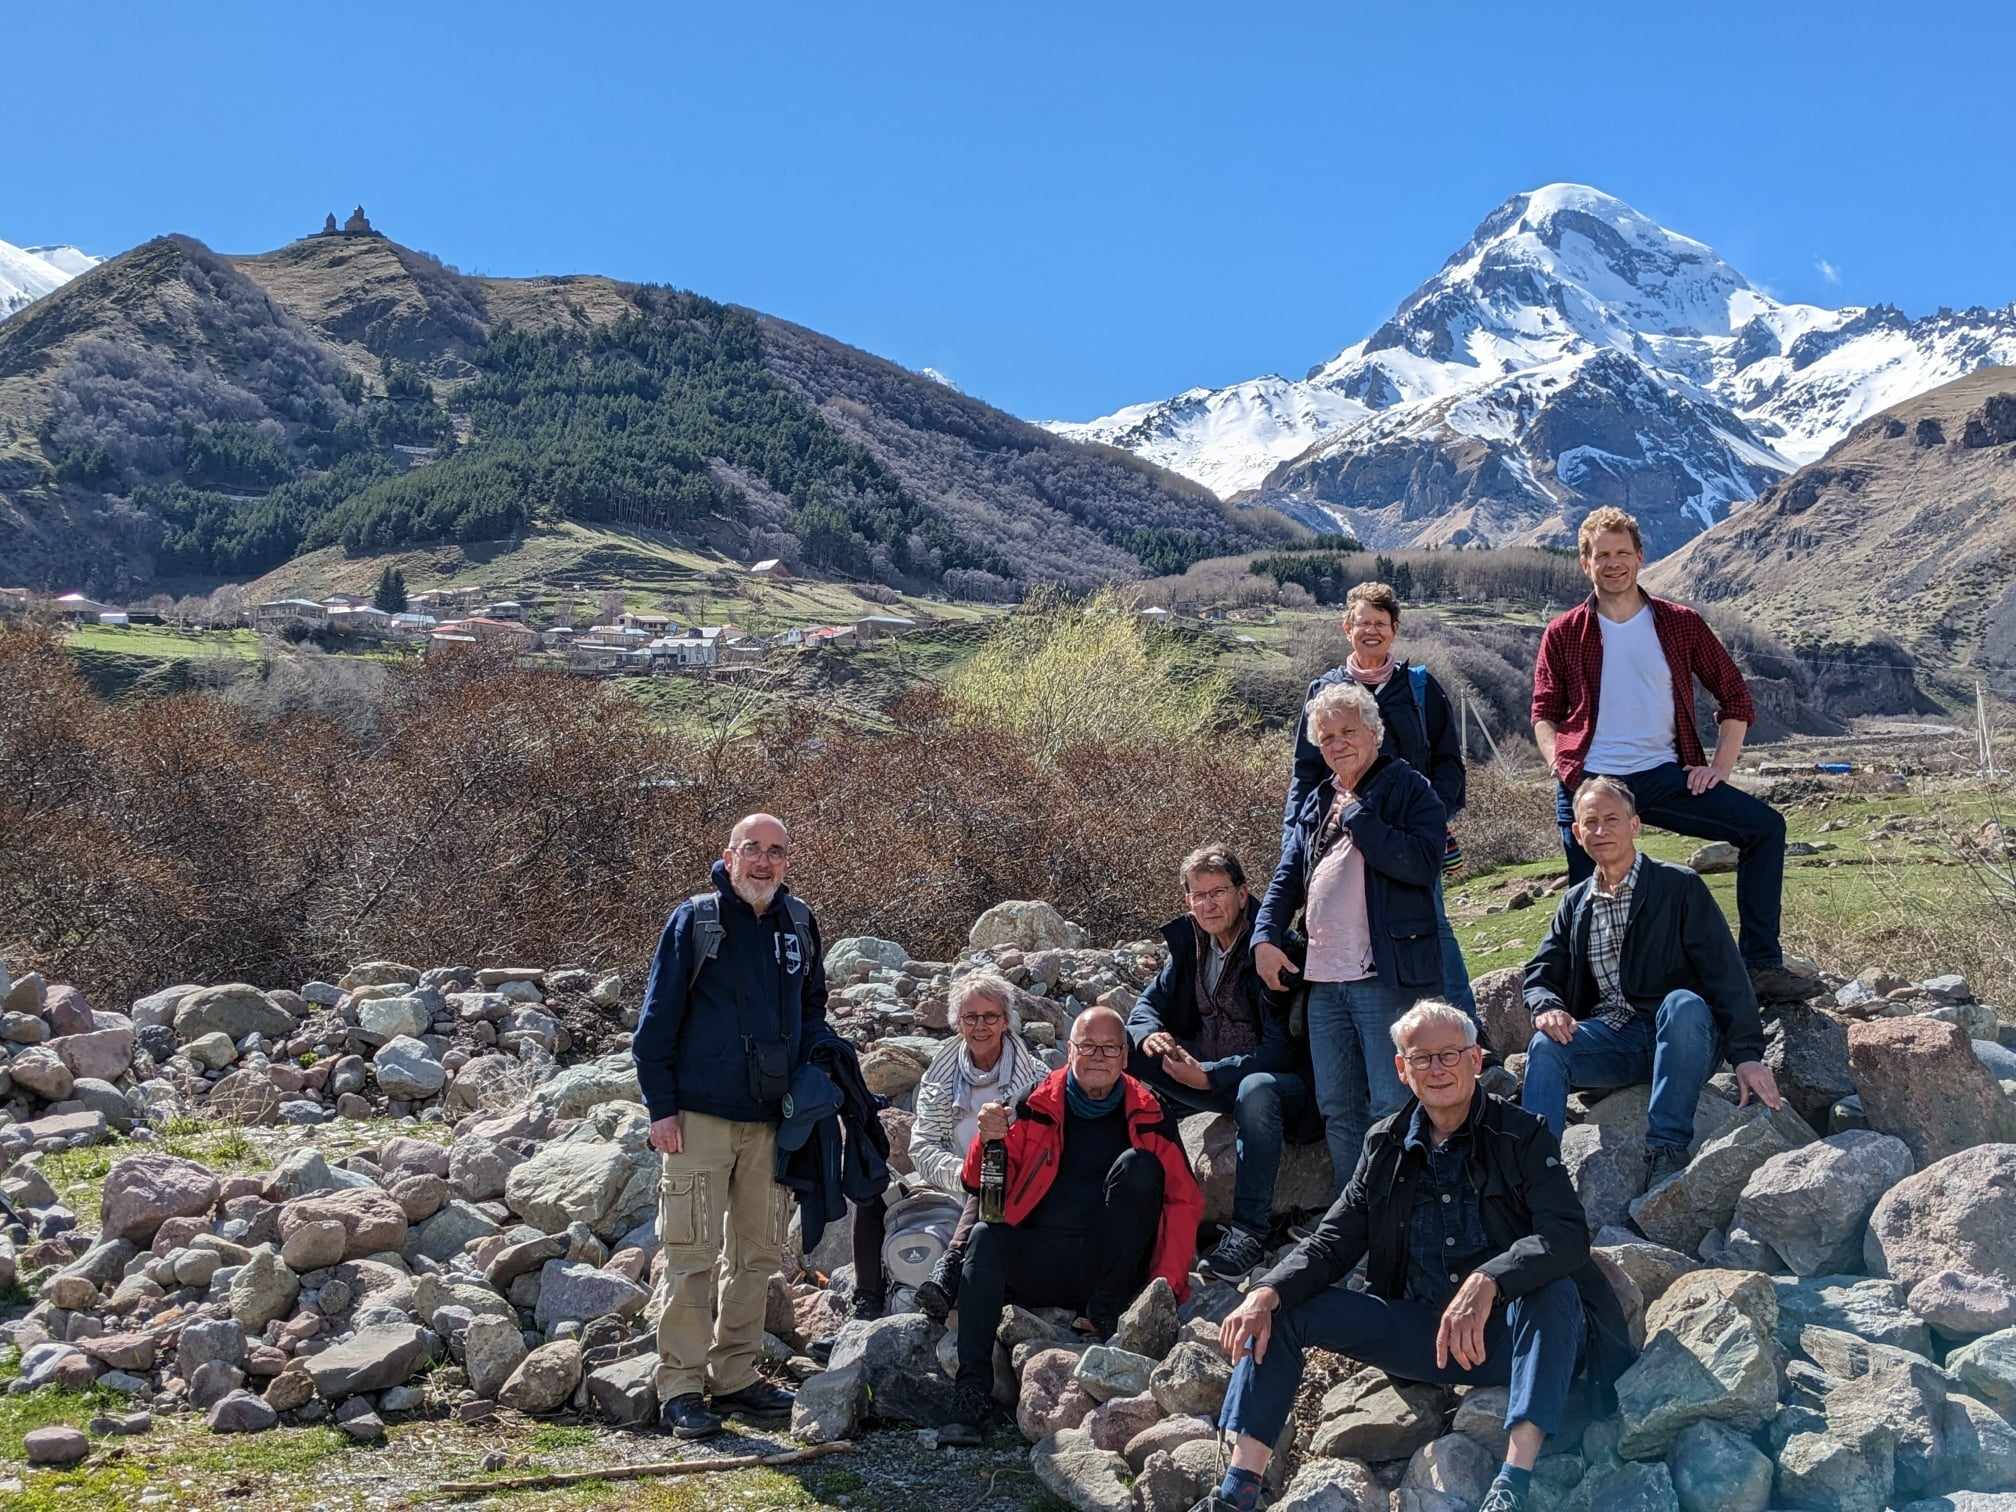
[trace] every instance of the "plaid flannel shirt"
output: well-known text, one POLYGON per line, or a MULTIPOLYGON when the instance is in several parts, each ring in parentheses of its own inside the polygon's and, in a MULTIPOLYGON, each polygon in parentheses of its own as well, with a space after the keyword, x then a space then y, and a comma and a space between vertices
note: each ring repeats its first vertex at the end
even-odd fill
MULTIPOLYGON (((1584 763, 1595 732, 1602 666, 1602 638, 1593 596, 1556 618, 1545 630, 1535 668, 1531 718, 1557 726, 1555 772, 1563 784, 1573 789, 1584 775, 1584 763)), ((1755 725, 1756 711, 1741 671, 1701 616, 1686 606, 1645 593, 1653 612, 1656 634, 1671 671, 1675 712, 1676 758, 1683 766, 1705 765, 1707 760, 1694 715, 1693 680, 1698 677, 1717 701, 1717 722, 1732 719, 1755 725)))
POLYGON ((1599 997, 1597 1016, 1604 1023, 1620 1028, 1631 1023, 1637 1011, 1624 994, 1621 985, 1621 959, 1632 896, 1643 864, 1643 854, 1638 852, 1630 870, 1614 892, 1605 892, 1600 874, 1593 878, 1589 896, 1591 912, 1588 945, 1589 963, 1599 997))

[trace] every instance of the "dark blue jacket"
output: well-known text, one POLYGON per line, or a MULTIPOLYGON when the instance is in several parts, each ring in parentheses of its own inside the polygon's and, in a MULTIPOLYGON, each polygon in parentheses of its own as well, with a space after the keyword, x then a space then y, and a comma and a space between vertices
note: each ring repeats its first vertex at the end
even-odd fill
MULTIPOLYGON (((1620 963, 1621 985, 1627 999, 1642 1010, 1653 1013, 1669 992, 1684 989, 1696 992, 1708 1003, 1731 1065, 1762 1059, 1764 1050, 1759 1008, 1747 971, 1725 917, 1704 880, 1690 868, 1644 857, 1630 903, 1620 963)), ((1525 970, 1524 999, 1533 1014, 1561 1008, 1579 1021, 1592 1016, 1601 1004, 1588 956, 1593 876, 1565 890, 1545 937, 1525 970)))
MULTIPOLYGON (((1344 824, 1365 859, 1368 918, 1378 978, 1386 986, 1430 995, 1444 990, 1434 891, 1446 842, 1445 809, 1426 779, 1405 762, 1382 755, 1375 760, 1358 786, 1359 807, 1344 824)), ((1318 835, 1335 799, 1334 777, 1327 772, 1284 833, 1282 857, 1258 913, 1253 940, 1290 950, 1290 929, 1305 904, 1318 835)))
POLYGON ((812 959, 806 961, 781 891, 761 918, 731 887, 724 862, 716 861, 711 872, 724 934, 716 956, 691 984, 693 904, 685 900, 674 910, 661 935, 646 988, 643 1010, 631 1047, 645 1101, 654 1120, 689 1110, 736 1121, 779 1123, 782 1100, 759 1104, 750 1094, 745 1036, 785 1044, 790 1067, 804 1063, 813 1044, 831 1031, 825 1020, 827 993, 822 947, 814 922, 812 959))
MULTIPOLYGON (((1385 731, 1380 754, 1401 759, 1427 778, 1444 807, 1447 822, 1452 822, 1466 802, 1466 775, 1458 723, 1446 693, 1431 673, 1425 678, 1425 696, 1420 706, 1415 701, 1408 664, 1399 664, 1385 684, 1373 691, 1385 731)), ((1328 774, 1328 766, 1307 731, 1306 701, 1327 685, 1351 682, 1350 672, 1341 667, 1332 669, 1310 683, 1296 727, 1294 760, 1284 812, 1284 829, 1295 820, 1310 793, 1328 774)))
POLYGON ((817 1248, 826 1225, 844 1216, 850 1202, 857 1206, 880 1200, 889 1183, 888 1138, 879 1116, 890 1100, 868 1089, 854 1046, 836 1034, 828 1033, 811 1049, 811 1058, 793 1075, 790 1111, 779 1125, 776 1182, 796 1195, 801 1227, 801 1249, 806 1254, 817 1248))
MULTIPOLYGON (((1239 943, 1225 969, 1234 974, 1260 1026, 1259 1044, 1253 1052, 1202 1063, 1213 1091, 1235 1094, 1242 1079, 1250 1073, 1308 1073, 1306 1044, 1290 1036, 1288 994, 1271 993, 1252 964, 1250 933, 1259 904, 1249 894, 1246 918, 1248 938, 1239 943)), ((1167 1031, 1194 1054, 1203 1023, 1196 1002, 1196 972, 1202 932, 1188 913, 1168 922, 1161 931, 1169 952, 1161 970, 1142 992, 1125 1024, 1135 1051, 1151 1034, 1167 1031)))

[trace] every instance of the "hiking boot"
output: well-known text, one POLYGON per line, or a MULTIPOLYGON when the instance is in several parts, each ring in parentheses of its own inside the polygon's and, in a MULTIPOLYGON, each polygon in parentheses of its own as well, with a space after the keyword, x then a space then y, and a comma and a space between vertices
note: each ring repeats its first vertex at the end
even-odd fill
POLYGON ((915 1294, 920 1310, 935 1323, 943 1324, 956 1304, 961 1277, 961 1264, 949 1250, 936 1263, 929 1278, 918 1286, 915 1294))
POLYGON ((713 1409, 723 1417, 734 1416, 757 1422, 788 1420, 795 1404, 795 1394, 759 1379, 733 1393, 714 1396, 713 1409))
POLYGON ((881 1318, 884 1314, 886 1306, 885 1297, 876 1294, 856 1292, 849 1305, 849 1317, 853 1320, 871 1321, 881 1318))
POLYGON ((1824 983, 1820 979, 1793 971, 1782 965, 1751 967, 1749 973, 1754 992, 1760 1000, 1793 1001, 1804 1001, 1825 991, 1824 983))
POLYGON ((1691 1160, 1686 1147, 1654 1146, 1647 1150, 1645 1191, 1650 1191, 1687 1168, 1691 1160))
POLYGON ((1501 1479, 1493 1481, 1477 1512, 1525 1512, 1528 1505, 1526 1494, 1516 1491, 1501 1479))
POLYGON ((954 1383, 952 1421, 938 1428, 937 1441, 943 1447, 978 1447, 983 1441, 993 1405, 990 1392, 969 1381, 954 1383))
POLYGON ((1226 1281, 1236 1281, 1246 1276, 1262 1262, 1264 1255, 1261 1241, 1236 1225, 1225 1229, 1217 1244, 1202 1262, 1202 1268, 1209 1276, 1226 1281))
POLYGON ((702 1394, 695 1392, 672 1397, 661 1406, 659 1417, 661 1429, 683 1439, 697 1439, 719 1433, 723 1426, 721 1416, 707 1409, 702 1394))
POLYGON ((1240 1512, 1235 1504, 1223 1498, 1218 1489, 1214 1488, 1190 1508, 1188 1512, 1240 1512))

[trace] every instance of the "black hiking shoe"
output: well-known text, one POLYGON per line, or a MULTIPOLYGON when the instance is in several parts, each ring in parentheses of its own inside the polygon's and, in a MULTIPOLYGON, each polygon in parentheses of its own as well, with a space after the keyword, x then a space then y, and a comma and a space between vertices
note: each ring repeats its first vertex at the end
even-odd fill
POLYGON ((884 1314, 886 1306, 885 1298, 880 1295, 856 1292, 849 1305, 849 1317, 853 1320, 871 1321, 881 1318, 884 1314))
POLYGON ((983 1441, 993 1405, 990 1393, 971 1382, 959 1382, 953 1386, 953 1420, 938 1428, 937 1441, 941 1447, 978 1447, 983 1441))
POLYGON ((733 1393, 716 1395, 712 1402, 713 1409, 724 1417, 733 1416, 760 1423, 788 1420, 795 1404, 795 1394, 760 1379, 733 1393))
POLYGON ((1819 978, 1795 972, 1782 965, 1751 967, 1749 973, 1755 995, 1761 1000, 1800 1002, 1825 992, 1825 985, 1819 978))
POLYGON ((1260 1240, 1243 1229, 1228 1226, 1210 1253, 1203 1259, 1201 1267, 1207 1275, 1220 1280, 1235 1281, 1242 1279, 1263 1261, 1264 1253, 1260 1240))
POLYGON ((1653 1146, 1647 1150, 1645 1191, 1649 1192, 1667 1180, 1685 1170, 1691 1162, 1686 1147, 1653 1146))
POLYGON ((723 1426, 721 1417, 707 1409, 702 1395, 696 1392, 678 1395, 666 1401, 660 1409, 659 1420, 661 1429, 683 1439, 697 1439, 719 1433, 723 1426))
POLYGON ((943 1324, 956 1304, 961 1278, 961 1266, 949 1250, 935 1265, 929 1278, 918 1286, 915 1294, 920 1310, 935 1323, 943 1324))

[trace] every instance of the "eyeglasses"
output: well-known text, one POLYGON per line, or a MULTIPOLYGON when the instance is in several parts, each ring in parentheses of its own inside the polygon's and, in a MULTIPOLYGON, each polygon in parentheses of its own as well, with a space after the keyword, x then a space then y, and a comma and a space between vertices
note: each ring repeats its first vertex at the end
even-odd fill
POLYGON ((983 1013, 961 1013, 960 1023, 967 1026, 982 1027, 998 1026, 1006 1021, 1007 1015, 999 1012, 987 1012, 983 1013))
POLYGON ((1187 895, 1192 905, 1214 906, 1235 895, 1239 888, 1235 885, 1218 887, 1205 891, 1190 891, 1187 895))
POLYGON ((1431 1066, 1443 1069, 1455 1069, 1474 1047, 1467 1046, 1459 1049, 1411 1054, 1404 1057, 1409 1069, 1418 1073, 1427 1071, 1431 1066))
POLYGON ((735 848, 737 854, 747 862, 762 858, 774 863, 782 863, 788 856, 789 852, 787 847, 777 846, 762 847, 752 841, 746 841, 735 848))
POLYGON ((1111 1045, 1090 1043, 1073 1040, 1070 1044, 1071 1050, 1090 1059, 1114 1059, 1122 1057, 1126 1052, 1125 1045, 1111 1045))

